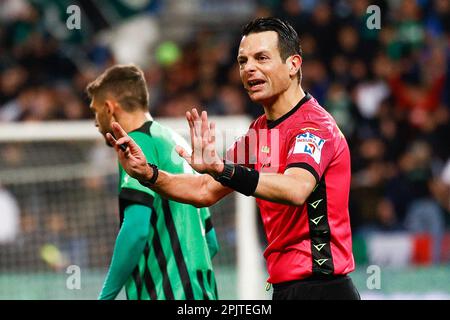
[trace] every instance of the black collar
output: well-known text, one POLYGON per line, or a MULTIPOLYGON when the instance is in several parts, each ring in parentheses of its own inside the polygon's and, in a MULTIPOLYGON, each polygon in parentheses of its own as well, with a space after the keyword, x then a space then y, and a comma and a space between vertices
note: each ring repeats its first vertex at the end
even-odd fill
POLYGON ((269 129, 271 129, 277 126, 278 125, 293 114, 294 113, 304 104, 313 97, 307 92, 305 92, 305 96, 299 101, 299 103, 288 112, 279 118, 275 120, 267 120, 267 124, 269 129))
POLYGON ((153 122, 152 120, 148 120, 140 127, 131 131, 130 133, 133 132, 141 132, 146 134, 151 135, 150 132, 150 128, 153 122))

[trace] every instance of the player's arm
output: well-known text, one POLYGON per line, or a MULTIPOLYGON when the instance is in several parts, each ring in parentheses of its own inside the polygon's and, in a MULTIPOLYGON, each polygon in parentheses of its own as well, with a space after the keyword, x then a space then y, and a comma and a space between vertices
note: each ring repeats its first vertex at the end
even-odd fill
MULTIPOLYGON (((147 186, 162 196, 169 199, 179 202, 186 203, 199 207, 210 206, 234 190, 232 190, 223 186, 210 176, 205 174, 201 175, 187 174, 171 174, 162 170, 158 170, 158 175, 156 183, 147 186)), ((113 123, 112 127, 117 140, 109 133, 106 136, 110 143, 117 152, 119 161, 126 172, 132 177, 142 182, 151 180, 155 172, 148 164, 145 156, 141 149, 135 142, 121 127, 118 123, 113 123), (121 145, 126 147, 121 149, 121 145)))
MULTIPOLYGON (((294 205, 302 205, 306 200, 313 190, 317 182, 313 174, 306 170, 301 168, 289 168, 283 174, 263 173, 258 173, 259 177, 257 183, 254 181, 253 176, 246 175, 241 178, 240 185, 235 188, 231 185, 226 187, 217 182, 211 175, 219 176, 224 170, 223 163, 221 163, 223 170, 211 171, 210 175, 206 174, 199 175, 185 174, 179 174, 175 175, 159 170, 157 183, 149 187, 163 196, 179 202, 189 203, 198 207, 206 207, 212 205, 228 194, 233 191, 233 189, 246 195, 252 195, 258 198, 280 203, 294 205), (248 189, 255 190, 252 192, 242 192, 248 189)), ((153 170, 147 166, 149 171, 141 181, 148 181, 153 175, 153 170)), ((235 166, 244 171, 250 170, 241 166, 235 166)))
POLYGON ((179 154, 198 172, 203 173, 207 173, 214 177, 221 177, 219 180, 223 185, 246 195, 252 195, 258 198, 280 203, 294 205, 302 205, 306 200, 313 190, 317 182, 317 178, 309 171, 303 168, 295 167, 288 168, 283 174, 265 173, 260 173, 253 169, 237 165, 229 164, 224 164, 222 160, 217 156, 215 145, 215 127, 214 123, 208 123, 207 112, 202 112, 201 117, 195 108, 191 112, 187 112, 186 117, 188 121, 190 129, 192 148, 194 151, 191 156, 185 150, 179 150, 179 154))
POLYGON ((110 300, 115 299, 133 271, 138 264, 148 238, 150 225, 149 223, 152 209, 144 205, 134 204, 129 206, 125 209, 123 222, 116 240, 112 260, 99 297, 100 300, 110 300))
MULTIPOLYGON (((233 190, 222 185, 209 175, 205 174, 198 175, 190 174, 172 174, 158 169, 158 177, 156 183, 148 186, 153 190, 162 196, 178 202, 187 203, 199 207, 208 207, 214 204, 225 196, 233 191, 233 190)), ((141 181, 148 181, 153 175, 153 169, 147 166, 150 170, 141 181)))
POLYGON ((191 156, 185 150, 179 150, 179 154, 198 172, 203 173, 207 173, 212 176, 218 178, 221 184, 248 196, 252 195, 258 198, 280 203, 294 205, 302 205, 306 200, 313 190, 318 181, 316 172, 297 167, 290 167, 283 174, 261 173, 253 169, 237 165, 229 164, 224 164, 222 160, 217 156, 215 145, 215 127, 214 123, 208 123, 207 112, 202 112, 201 117, 195 108, 191 112, 187 112, 186 117, 188 121, 190 129, 192 148, 194 151, 191 156))

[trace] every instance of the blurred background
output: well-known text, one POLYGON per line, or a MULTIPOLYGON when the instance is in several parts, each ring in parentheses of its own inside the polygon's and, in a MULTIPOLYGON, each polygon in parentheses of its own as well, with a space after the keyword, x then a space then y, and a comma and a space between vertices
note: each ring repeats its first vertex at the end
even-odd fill
MULTIPOLYGON (((250 120, 262 114, 262 107, 252 104, 241 86, 236 59, 242 25, 255 17, 276 16, 290 21, 299 34, 303 51, 303 88, 314 96, 335 118, 350 144, 353 170, 350 201, 354 251, 357 268, 352 276, 364 299, 450 299, 450 149, 449 58, 450 0, 331 1, 311 0, 183 0, 73 0, 0 0, 0 299, 95 299, 100 289, 110 260, 118 226, 116 159, 95 129, 84 87, 106 68, 117 63, 136 63, 144 70, 150 91, 150 112, 158 120, 180 119, 191 106, 200 107, 218 119, 218 127, 229 117, 250 120), (68 265, 78 265, 83 273, 81 290, 68 290, 66 285, 68 265), (380 9, 380 28, 371 29, 366 26, 373 13, 366 10, 372 4, 380 9), (373 265, 381 272, 379 285, 373 285, 373 265), (78 21, 68 9, 75 4, 80 12, 78 21)), ((222 249, 214 261, 219 282, 219 296, 224 299, 242 298, 236 284, 239 240, 236 230, 236 200, 231 198, 213 206, 213 219, 222 249)), ((259 257, 266 243, 259 217, 255 215, 256 232, 259 257)), ((264 292, 264 279, 257 298, 270 298, 270 292, 264 292)))

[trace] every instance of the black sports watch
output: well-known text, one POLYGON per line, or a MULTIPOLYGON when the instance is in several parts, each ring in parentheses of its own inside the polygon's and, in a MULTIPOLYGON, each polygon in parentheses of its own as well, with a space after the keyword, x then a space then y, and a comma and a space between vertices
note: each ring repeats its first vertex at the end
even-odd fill
POLYGON ((151 178, 149 180, 139 181, 140 184, 144 186, 149 187, 153 186, 155 184, 158 177, 158 173, 159 173, 158 167, 154 164, 150 163, 146 163, 152 168, 153 172, 153 174, 151 178))
POLYGON ((235 167, 235 165, 231 163, 224 162, 224 168, 223 172, 219 175, 215 177, 215 180, 223 184, 224 183, 226 183, 230 181, 234 173, 235 167))

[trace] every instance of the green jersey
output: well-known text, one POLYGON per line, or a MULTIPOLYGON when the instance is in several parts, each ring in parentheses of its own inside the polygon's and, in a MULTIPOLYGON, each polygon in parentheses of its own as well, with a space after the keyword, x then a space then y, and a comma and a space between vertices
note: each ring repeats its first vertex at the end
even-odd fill
MULTIPOLYGON (((125 208, 132 204, 138 204, 150 207, 152 211, 150 218, 150 231, 146 244, 139 261, 132 274, 126 283, 125 288, 128 299, 217 299, 216 283, 211 260, 218 248, 215 232, 211 222, 210 211, 206 208, 199 209, 193 206, 165 199, 150 189, 141 185, 137 180, 131 177, 120 167, 119 199, 120 219, 122 224, 125 208)), ((154 121, 148 121, 140 128, 129 133, 145 154, 148 162, 155 164, 162 170, 173 174, 188 173, 195 173, 189 164, 176 153, 175 148, 177 144, 186 147, 187 142, 171 129, 165 127, 154 121)))

